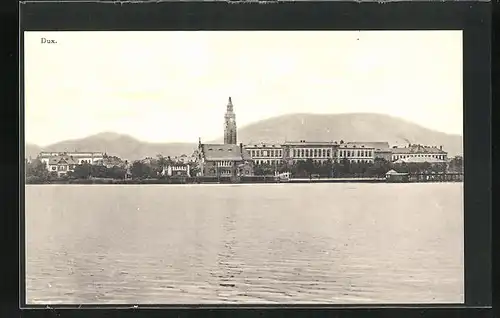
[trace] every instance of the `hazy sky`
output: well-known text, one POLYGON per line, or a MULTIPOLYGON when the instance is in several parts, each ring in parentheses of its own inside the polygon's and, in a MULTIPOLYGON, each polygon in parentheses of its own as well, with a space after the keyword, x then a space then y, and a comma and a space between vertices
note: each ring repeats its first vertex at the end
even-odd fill
POLYGON ((26 142, 44 145, 67 139, 79 138, 105 131, 124 133, 145 141, 162 142, 197 142, 198 137, 208 140, 220 137, 223 131, 223 117, 229 95, 233 98, 238 127, 263 119, 289 113, 327 113, 372 112, 401 117, 426 127, 444 132, 461 134, 463 122, 462 71, 462 31, 456 31, 282 31, 276 32, 260 31, 236 32, 179 31, 171 32, 25 32, 25 116, 26 142), (41 44, 41 38, 54 39, 57 44, 41 44))

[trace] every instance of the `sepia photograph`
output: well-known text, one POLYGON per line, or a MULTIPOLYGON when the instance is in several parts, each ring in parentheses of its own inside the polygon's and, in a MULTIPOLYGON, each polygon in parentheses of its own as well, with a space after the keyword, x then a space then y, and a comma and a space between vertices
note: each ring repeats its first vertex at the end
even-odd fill
POLYGON ((96 304, 237 304, 464 304, 463 67, 462 31, 402 31, 25 31, 24 37, 25 293, 27 305, 96 304))

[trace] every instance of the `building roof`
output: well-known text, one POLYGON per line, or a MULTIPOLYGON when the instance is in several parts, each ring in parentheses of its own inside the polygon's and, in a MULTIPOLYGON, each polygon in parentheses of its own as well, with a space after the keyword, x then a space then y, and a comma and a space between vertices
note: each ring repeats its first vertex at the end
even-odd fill
POLYGON ((49 159, 49 165, 60 165, 64 164, 77 165, 78 163, 77 159, 76 161, 72 156, 54 156, 49 159))
POLYGON ((289 146, 331 146, 336 145, 339 143, 332 141, 287 141, 283 144, 289 146))
POLYGON ((417 153, 421 154, 425 153, 426 154, 446 154, 446 151, 443 150, 435 146, 410 145, 412 146, 408 147, 396 147, 391 149, 394 154, 412 154, 417 153))
POLYGON ((387 175, 407 175, 407 173, 399 173, 396 171, 392 169, 385 174, 387 175))
POLYGON ((431 163, 446 163, 446 160, 443 160, 431 157, 425 158, 427 157, 410 157, 406 158, 399 159, 394 163, 426 163, 424 162, 431 163))
POLYGON ((278 144, 274 144, 270 143, 269 144, 263 143, 254 143, 250 144, 244 145, 244 148, 270 148, 268 149, 277 148, 282 148, 282 145, 278 144))
POLYGON ((371 145, 369 144, 371 143, 353 142, 348 142, 343 144, 342 145, 341 143, 340 148, 345 148, 354 149, 352 148, 359 149, 375 149, 375 147, 371 145))
POLYGON ((381 150, 383 151, 385 150, 390 151, 390 147, 388 142, 349 142, 346 144, 351 145, 355 145, 362 146, 370 148, 373 148, 377 150, 381 150))
POLYGON ((201 146, 205 160, 220 161, 242 161, 252 159, 249 153, 246 149, 242 149, 241 145, 227 144, 202 144, 201 146))
POLYGON ((66 156, 64 155, 81 158, 82 157, 103 157, 105 153, 99 152, 39 152, 41 153, 37 156, 40 158, 50 158, 56 156, 66 156))

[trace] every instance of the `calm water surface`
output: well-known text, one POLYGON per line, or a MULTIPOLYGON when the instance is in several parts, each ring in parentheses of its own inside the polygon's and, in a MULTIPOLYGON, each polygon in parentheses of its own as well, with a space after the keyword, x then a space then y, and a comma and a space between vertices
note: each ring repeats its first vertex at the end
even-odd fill
POLYGON ((463 271, 463 183, 409 184, 343 184, 199 185, 112 185, 32 185, 26 187, 26 273, 27 303, 81 304, 216 303, 379 303, 464 302, 463 271))

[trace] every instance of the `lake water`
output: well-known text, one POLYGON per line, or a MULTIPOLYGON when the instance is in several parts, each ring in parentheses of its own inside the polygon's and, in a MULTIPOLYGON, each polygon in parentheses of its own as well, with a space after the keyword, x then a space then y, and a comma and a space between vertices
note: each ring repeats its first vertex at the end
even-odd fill
POLYGON ((463 262, 463 183, 385 184, 341 184, 194 185, 26 185, 26 292, 28 304, 91 304, 290 303, 363 304, 370 303, 459 303, 464 301, 463 262))

